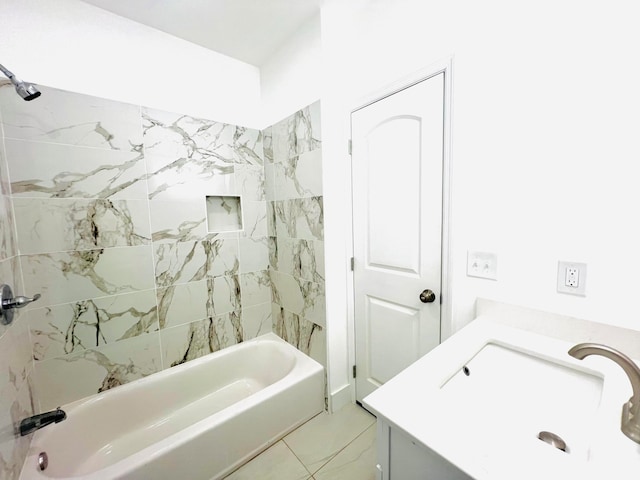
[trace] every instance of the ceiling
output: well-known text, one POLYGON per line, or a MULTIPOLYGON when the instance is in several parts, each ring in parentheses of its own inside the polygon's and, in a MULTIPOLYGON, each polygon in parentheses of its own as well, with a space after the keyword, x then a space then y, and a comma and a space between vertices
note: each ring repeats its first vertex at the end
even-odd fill
POLYGON ((121 16, 162 31, 255 66, 262 66, 278 48, 303 24, 319 11, 319 0, 123 0, 82 0, 88 3, 121 16))

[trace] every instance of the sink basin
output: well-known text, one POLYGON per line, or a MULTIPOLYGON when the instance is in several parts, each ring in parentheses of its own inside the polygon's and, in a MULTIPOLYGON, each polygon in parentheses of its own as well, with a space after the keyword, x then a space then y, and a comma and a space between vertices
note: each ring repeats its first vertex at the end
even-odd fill
POLYGON ((620 430, 621 405, 632 395, 629 383, 620 367, 603 358, 576 360, 567 354, 571 343, 478 319, 364 399, 364 404, 378 415, 442 457, 469 477, 478 480, 519 479, 604 478, 614 472, 617 480, 636 478, 640 467, 640 446, 625 437, 620 430))
POLYGON ((571 472, 576 468, 576 463, 589 461, 592 431, 601 400, 604 380, 602 375, 574 368, 494 342, 489 342, 467 361, 462 368, 440 387, 440 401, 456 412, 457 421, 473 426, 459 444, 473 450, 473 454, 482 460, 483 467, 492 472, 510 470, 517 464, 525 465, 535 458, 547 464, 554 464, 555 471, 571 472), (542 432, 549 432, 564 443, 562 450, 539 438, 542 432))
POLYGON ((572 368, 491 341, 483 347, 454 375, 445 382, 440 389, 441 401, 456 409, 460 420, 473 422, 474 427, 468 434, 481 446, 488 437, 501 437, 501 448, 514 452, 523 451, 524 445, 537 442, 540 431, 548 431, 558 436, 566 443, 571 454, 588 457, 588 445, 584 442, 602 399, 603 377, 596 374, 572 368))

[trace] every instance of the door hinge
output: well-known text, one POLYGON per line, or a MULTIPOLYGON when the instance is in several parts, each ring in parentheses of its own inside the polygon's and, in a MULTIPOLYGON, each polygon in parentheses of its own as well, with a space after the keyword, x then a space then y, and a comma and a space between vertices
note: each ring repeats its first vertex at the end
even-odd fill
POLYGON ((354 380, 356 377, 356 365, 353 365, 352 369, 352 373, 354 380))
POLYGON ((353 271, 354 271, 355 263, 354 257, 351 257, 350 260, 350 270, 353 271))
POLYGON ((352 141, 350 138, 348 141, 348 154, 351 155, 352 155, 352 141))

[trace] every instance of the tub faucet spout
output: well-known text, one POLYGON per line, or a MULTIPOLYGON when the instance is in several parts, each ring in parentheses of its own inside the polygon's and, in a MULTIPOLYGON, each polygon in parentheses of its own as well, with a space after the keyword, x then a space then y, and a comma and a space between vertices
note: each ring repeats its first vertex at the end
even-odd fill
POLYGON ((66 414, 59 406, 56 410, 32 416, 22 420, 19 427, 20 435, 24 436, 29 434, 52 423, 58 423, 66 419, 66 414))
POLYGON ((623 368, 631 383, 633 391, 632 397, 623 405, 621 423, 621 430, 626 436, 635 442, 640 444, 640 368, 636 365, 634 361, 624 354, 612 348, 605 345, 590 343, 584 343, 576 345, 569 350, 568 354, 580 360, 590 355, 598 355, 603 356, 615 362, 623 368))

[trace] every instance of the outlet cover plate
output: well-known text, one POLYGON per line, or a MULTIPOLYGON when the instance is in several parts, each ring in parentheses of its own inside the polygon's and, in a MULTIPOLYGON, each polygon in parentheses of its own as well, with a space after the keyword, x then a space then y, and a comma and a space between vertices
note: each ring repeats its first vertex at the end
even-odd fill
POLYGON ((497 257, 496 253, 475 251, 468 251, 467 260, 467 276, 493 280, 497 280, 497 257))
POLYGON ((557 283, 557 291, 560 293, 582 296, 586 296, 586 287, 587 265, 583 263, 560 261, 558 262, 557 283))

